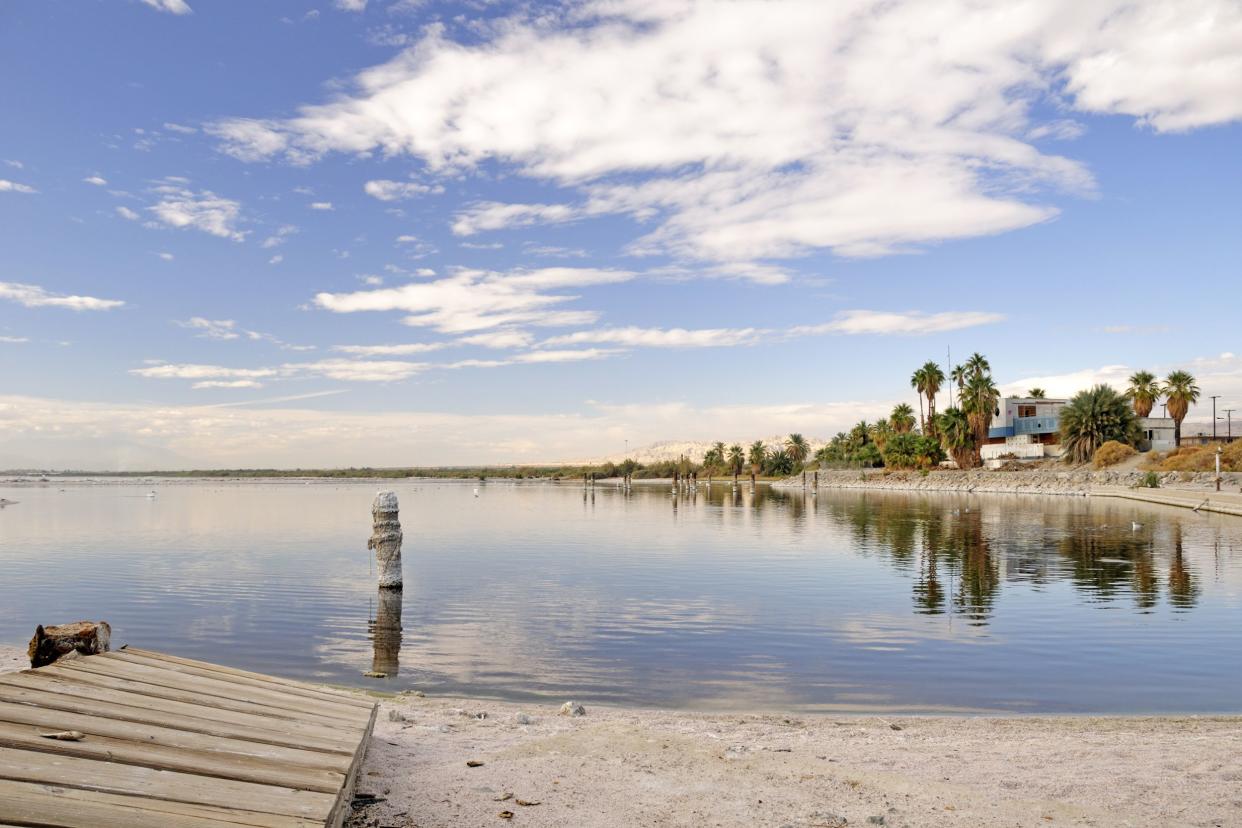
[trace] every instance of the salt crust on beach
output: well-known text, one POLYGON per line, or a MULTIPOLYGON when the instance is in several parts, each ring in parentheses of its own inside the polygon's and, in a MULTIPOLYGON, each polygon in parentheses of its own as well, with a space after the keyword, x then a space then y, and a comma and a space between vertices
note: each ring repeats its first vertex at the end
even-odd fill
MULTIPOLYGON (((800 828, 872 825, 949 828, 960 826, 1242 826, 1242 717, 921 717, 820 714, 704 714, 611 708, 587 703, 585 717, 557 716, 559 706, 403 695, 383 701, 357 790, 386 800, 360 809, 346 825, 433 828, 502 825, 577 828, 624 826, 761 826, 800 828)), ((0 672, 26 667, 24 648, 0 646, 0 672)))
POLYGON ((558 717, 558 706, 402 696, 384 702, 357 790, 387 799, 359 811, 351 826, 492 826, 506 824, 499 812, 512 810, 514 826, 909 826, 1242 826, 1242 718, 1236 717, 886 717, 826 714, 703 714, 610 708, 587 703, 586 717, 558 717))

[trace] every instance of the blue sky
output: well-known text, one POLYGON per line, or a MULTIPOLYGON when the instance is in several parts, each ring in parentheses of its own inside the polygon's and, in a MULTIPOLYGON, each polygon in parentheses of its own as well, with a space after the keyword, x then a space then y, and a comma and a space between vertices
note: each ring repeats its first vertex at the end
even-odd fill
POLYGON ((0 14, 0 85, 7 115, 0 137, 0 361, 0 466, 94 467, 406 464, 550 461, 598 456, 659 439, 748 439, 795 430, 822 437, 909 400, 908 375, 922 361, 984 351, 1004 388, 1038 384, 1063 395, 1101 380, 1120 384, 1132 369, 1189 367, 1222 408, 1242 405, 1236 295, 1242 192, 1242 10, 1235 1, 964 3, 516 3, 322 2, 207 3, 202 0, 51 0, 8 4, 0 14))

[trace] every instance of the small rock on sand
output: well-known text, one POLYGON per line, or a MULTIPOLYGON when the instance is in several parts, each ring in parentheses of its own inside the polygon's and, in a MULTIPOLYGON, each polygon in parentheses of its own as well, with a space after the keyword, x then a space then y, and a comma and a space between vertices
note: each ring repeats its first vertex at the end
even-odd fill
POLYGON ((559 715, 566 716, 578 717, 587 715, 585 706, 576 702, 570 701, 563 704, 559 711, 559 715))

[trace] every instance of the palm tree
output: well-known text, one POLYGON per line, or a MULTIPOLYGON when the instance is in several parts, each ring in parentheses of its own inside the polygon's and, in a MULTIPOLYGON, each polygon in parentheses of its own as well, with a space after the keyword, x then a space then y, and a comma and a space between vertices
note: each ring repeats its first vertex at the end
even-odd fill
POLYGON ((938 416, 937 429, 944 447, 953 458, 960 468, 967 469, 975 465, 976 450, 974 431, 966 414, 958 407, 950 407, 938 416))
POLYGON ((913 372, 910 380, 911 386, 918 393, 920 408, 920 429, 924 430, 926 426, 923 403, 925 391, 927 386, 926 364, 913 372))
POLYGON ((791 433, 785 443, 785 449, 795 466, 801 466, 809 455, 810 451, 809 445, 801 433, 791 433))
POLYGON ((1134 443, 1138 435, 1138 426, 1136 416, 1126 397, 1106 385, 1098 385, 1076 395, 1060 412, 1061 441, 1067 460, 1078 463, 1085 463, 1091 460, 1098 448, 1106 442, 1113 440, 1128 444, 1134 443))
POLYGON ((890 438, 897 433, 892 427, 889 420, 881 419, 873 423, 869 428, 868 435, 870 439, 883 454, 890 438))
POLYGON ((890 415, 889 423, 893 431, 899 434, 909 433, 913 428, 915 424, 913 410, 908 404, 900 403, 894 407, 890 415))
POLYGON ((950 375, 951 379, 956 383, 959 393, 963 390, 967 375, 967 370, 965 366, 960 364, 952 368, 950 375))
POLYGON ((1176 370, 1169 373, 1165 381, 1163 392, 1167 399, 1168 414, 1175 420, 1175 445, 1180 447, 1181 427, 1191 405, 1197 402, 1200 396, 1200 390, 1193 375, 1186 371, 1176 370))
POLYGON ((1140 417, 1148 417, 1163 392, 1163 388, 1155 375, 1145 369, 1136 372, 1129 377, 1129 387, 1126 391, 1126 395, 1131 399, 1136 414, 1140 417))
POLYGON ((728 448, 727 457, 728 465, 735 477, 741 472, 744 464, 744 452, 743 447, 739 444, 733 444, 728 448))
POLYGON ((920 370, 924 377, 924 385, 923 392, 926 396, 928 401, 926 433, 933 436, 935 432, 936 405, 935 398, 939 392, 945 380, 945 374, 938 364, 933 361, 927 361, 920 370))
POLYGON ((982 355, 975 351, 965 363, 965 368, 967 379, 972 376, 979 376, 992 373, 989 361, 982 355))
POLYGON ((963 392, 961 403, 974 431, 976 446, 981 446, 986 442, 991 422, 994 416, 996 404, 999 400, 999 392, 989 373, 971 375, 963 392))
POLYGON ((1047 395, 1046 391, 1040 387, 1036 387, 1028 390, 1028 397, 1039 400, 1046 399, 1047 395))
POLYGON ((749 449, 748 460, 752 468, 752 476, 756 475, 760 472, 767 457, 767 449, 763 442, 761 440, 753 442, 749 449))

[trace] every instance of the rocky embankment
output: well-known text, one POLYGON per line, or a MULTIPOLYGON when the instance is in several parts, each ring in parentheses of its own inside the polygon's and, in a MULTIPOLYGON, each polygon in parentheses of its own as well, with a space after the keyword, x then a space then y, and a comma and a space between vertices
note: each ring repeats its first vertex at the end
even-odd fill
MULTIPOLYGON (((1137 487, 1144 481, 1148 472, 1140 470, 1095 470, 1088 467, 1009 470, 936 470, 925 473, 876 469, 861 471, 819 471, 819 488, 937 491, 976 493, 1009 493, 1067 495, 1085 495, 1098 488, 1109 487, 1137 487)), ((1214 473, 1164 472, 1158 474, 1161 489, 1207 491, 1216 489, 1214 473)), ((1242 473, 1224 473, 1222 477, 1222 491, 1238 492, 1242 484, 1242 473)), ((801 488, 802 480, 800 475, 775 484, 783 488, 801 488)), ((807 473, 807 486, 811 485, 812 473, 807 473)))

